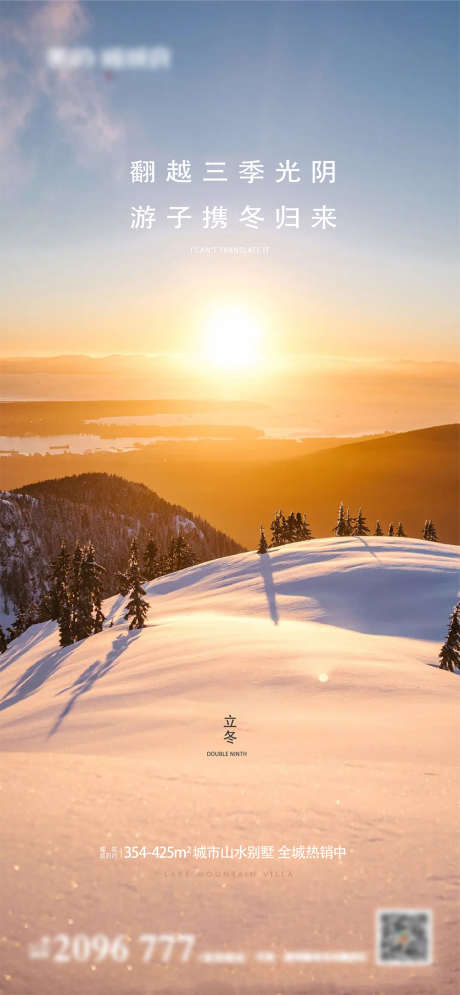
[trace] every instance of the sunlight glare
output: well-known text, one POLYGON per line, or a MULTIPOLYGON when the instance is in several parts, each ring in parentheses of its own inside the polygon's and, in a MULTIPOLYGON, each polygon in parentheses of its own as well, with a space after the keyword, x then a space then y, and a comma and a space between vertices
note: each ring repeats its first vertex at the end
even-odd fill
POLYGON ((216 310, 208 321, 205 331, 204 353, 208 361, 216 366, 222 367, 243 368, 255 365, 259 358, 258 347, 261 334, 259 324, 250 312, 238 308, 227 307, 216 310))

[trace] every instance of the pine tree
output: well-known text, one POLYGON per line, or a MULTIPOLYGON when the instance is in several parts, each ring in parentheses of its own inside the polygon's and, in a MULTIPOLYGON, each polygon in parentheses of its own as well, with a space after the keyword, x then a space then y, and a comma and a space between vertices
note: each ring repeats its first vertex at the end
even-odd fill
POLYGON ((377 520, 374 535, 377 536, 383 536, 383 531, 381 527, 380 522, 381 521, 377 520))
POLYGON ((282 511, 278 510, 275 514, 274 519, 271 524, 271 531, 272 535, 270 545, 273 547, 281 545, 283 543, 283 539, 282 535, 283 529, 282 525, 283 519, 282 511))
POLYGON ((149 533, 143 557, 143 562, 145 579, 149 581, 155 579, 158 575, 158 547, 151 533, 149 533))
POLYGON ((306 515, 299 512, 296 515, 296 532, 298 541, 308 540, 312 539, 312 534, 310 526, 307 519, 306 515))
POLYGON ((37 619, 52 618, 58 622, 61 646, 68 645, 74 641, 73 628, 72 596, 71 594, 73 577, 76 570, 75 563, 75 552, 71 565, 70 556, 65 541, 61 540, 60 550, 52 569, 50 590, 43 593, 37 611, 37 619))
POLYGON ((73 554, 70 587, 70 596, 72 612, 72 629, 74 640, 78 641, 89 636, 93 629, 92 604, 92 572, 87 560, 87 551, 82 549, 78 541, 73 554))
POLYGON ((59 553, 52 565, 50 579, 50 589, 47 595, 48 609, 50 613, 47 617, 58 621, 61 607, 60 598, 67 586, 70 562, 70 557, 65 540, 61 540, 59 553))
POLYGON ((45 589, 42 592, 37 609, 37 621, 42 623, 52 618, 52 599, 49 591, 45 589))
POLYGON ((158 555, 158 572, 157 576, 159 577, 163 576, 169 572, 169 558, 167 553, 163 552, 158 555))
POLYGON ((145 591, 142 585, 142 578, 140 572, 138 561, 137 544, 134 537, 131 544, 130 556, 127 573, 129 588, 129 597, 125 619, 131 618, 129 629, 141 629, 145 624, 145 620, 149 609, 149 605, 144 599, 145 591))
POLYGON ((27 615, 27 611, 24 605, 20 604, 18 608, 14 622, 8 629, 8 641, 11 641, 21 635, 28 628, 27 615))
POLYGON ((166 572, 169 573, 175 572, 176 568, 176 536, 170 536, 169 539, 167 549, 165 556, 166 568, 166 572))
POLYGON ((292 510, 288 517, 286 522, 285 533, 285 543, 291 543, 296 541, 296 533, 297 529, 296 516, 292 510))
POLYGON ((451 614, 447 637, 439 653, 440 664, 440 668, 454 672, 455 667, 460 670, 460 630, 459 617, 460 601, 454 608, 451 614))
POLYGON ((432 520, 426 520, 423 531, 423 539, 429 541, 438 541, 438 538, 435 526, 432 520))
POLYGON ((345 518, 344 513, 344 507, 342 501, 339 506, 338 517, 336 525, 333 531, 338 536, 343 536, 347 535, 347 527, 345 518))
POLYGON ((80 543, 77 540, 74 550, 69 570, 68 585, 68 589, 71 608, 71 624, 74 641, 84 637, 84 631, 80 636, 80 616, 81 612, 80 601, 81 568, 83 553, 80 543))
POLYGON ((347 509, 345 522, 346 524, 346 535, 352 535, 355 521, 353 517, 351 516, 349 507, 347 509))
POLYGON ((369 529, 367 526, 365 517, 362 513, 362 509, 359 508, 358 514, 355 520, 354 519, 353 534, 355 536, 363 536, 369 533, 369 529))
POLYGON ((405 537, 405 533, 401 522, 399 522, 396 534, 399 537, 405 537))
POLYGON ((126 573, 119 571, 117 574, 117 579, 118 593, 125 597, 128 593, 129 588, 128 579, 126 573))
POLYGON ((90 589, 91 599, 92 631, 97 632, 103 631, 102 630, 105 617, 102 611, 103 577, 104 569, 95 559, 95 552, 93 544, 90 542, 85 551, 84 562, 84 572, 90 589))
POLYGON ((196 558, 191 546, 187 539, 185 537, 183 533, 180 533, 177 538, 176 547, 176 553, 178 561, 178 569, 184 569, 193 566, 196 562, 196 558))
POLYGON ((258 554, 263 554, 267 553, 267 548, 268 550, 266 539, 264 532, 263 526, 261 524, 260 529, 260 536, 259 545, 257 551, 258 554))
POLYGON ((429 535, 428 537, 429 541, 437 542, 438 541, 438 537, 434 523, 431 519, 429 525, 429 535))
POLYGON ((27 623, 27 627, 35 624, 40 621, 39 614, 39 607, 38 603, 34 600, 28 606, 26 614, 27 623))
POLYGON ((105 617, 102 611, 101 604, 95 606, 94 622, 93 627, 93 631, 96 633, 102 631, 104 620, 105 622, 105 617))
POLYGON ((390 523, 389 525, 388 536, 394 536, 394 528, 393 523, 390 523))
POLYGON ((2 654, 6 651, 7 647, 7 640, 3 629, 1 625, 0 626, 0 654, 2 654))
POLYGON ((277 520, 277 541, 272 541, 271 545, 282 545, 286 544, 289 540, 289 531, 288 520, 285 516, 281 510, 276 513, 275 519, 277 520))
POLYGON ((287 544, 289 541, 289 516, 286 517, 282 512, 281 521, 281 540, 282 544, 287 544))
POLYGON ((68 589, 63 587, 61 594, 60 609, 60 614, 58 622, 59 628, 60 646, 66 646, 72 644, 74 640, 72 621, 72 609, 70 597, 68 589))
POLYGON ((168 564, 168 572, 173 572, 195 565, 195 557, 191 547, 182 531, 176 536, 171 536, 169 543, 167 556, 168 564))

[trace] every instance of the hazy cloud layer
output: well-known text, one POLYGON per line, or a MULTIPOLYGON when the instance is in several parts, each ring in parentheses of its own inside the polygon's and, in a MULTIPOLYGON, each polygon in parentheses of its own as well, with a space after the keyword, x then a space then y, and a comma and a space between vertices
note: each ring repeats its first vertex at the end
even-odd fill
POLYGON ((46 50, 49 46, 74 44, 83 38, 89 26, 87 14, 79 0, 73 2, 45 3, 37 8, 20 5, 14 12, 14 16, 0 17, 0 36, 2 48, 0 59, 0 170, 3 183, 24 180, 33 170, 33 163, 27 160, 21 148, 21 139, 35 112, 43 100, 47 101, 66 141, 70 143, 82 164, 94 163, 100 156, 110 152, 121 137, 121 126, 110 110, 106 96, 92 73, 83 71, 51 70, 46 66, 46 50))

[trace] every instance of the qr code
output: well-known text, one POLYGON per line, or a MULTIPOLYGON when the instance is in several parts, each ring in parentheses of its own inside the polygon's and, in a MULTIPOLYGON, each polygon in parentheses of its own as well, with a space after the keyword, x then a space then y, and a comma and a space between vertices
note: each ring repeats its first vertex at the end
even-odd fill
POLYGON ((376 957, 377 963, 384 965, 428 965, 432 963, 432 914, 430 910, 418 909, 378 909, 377 914, 376 957))

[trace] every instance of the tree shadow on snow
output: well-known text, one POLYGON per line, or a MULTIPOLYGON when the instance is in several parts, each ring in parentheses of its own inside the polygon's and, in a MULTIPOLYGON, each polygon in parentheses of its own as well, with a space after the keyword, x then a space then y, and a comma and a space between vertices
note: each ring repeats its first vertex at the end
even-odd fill
POLYGON ((442 670, 443 673, 450 674, 454 676, 460 677, 460 670, 457 670, 451 671, 440 668, 439 663, 427 663, 426 666, 439 670, 442 670))
POLYGON ((119 634, 115 639, 109 652, 104 661, 97 660, 84 670, 72 685, 58 693, 63 694, 70 690, 71 695, 55 722, 48 735, 48 739, 57 732, 62 722, 72 709, 80 696, 90 691, 94 684, 112 670, 117 660, 134 640, 139 637, 141 630, 134 630, 130 632, 119 634))
POLYGON ((65 649, 61 648, 52 652, 40 660, 31 665, 21 676, 4 696, 0 703, 0 710, 3 710, 16 704, 29 696, 39 689, 58 668, 70 653, 75 649, 75 644, 65 649))
POLYGON ((2 658, 0 665, 0 672, 6 669, 17 660, 56 629, 56 622, 49 621, 44 624, 39 623, 29 627, 21 636, 15 638, 8 646, 2 658))
POLYGON ((264 588, 267 599, 269 609, 271 618, 276 626, 279 622, 279 617, 276 600, 276 591, 273 579, 273 572, 269 553, 259 555, 260 569, 264 584, 264 588))

